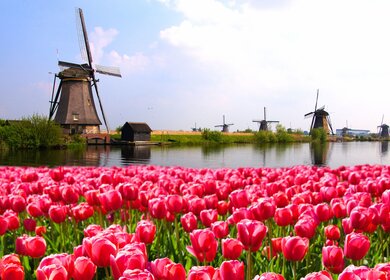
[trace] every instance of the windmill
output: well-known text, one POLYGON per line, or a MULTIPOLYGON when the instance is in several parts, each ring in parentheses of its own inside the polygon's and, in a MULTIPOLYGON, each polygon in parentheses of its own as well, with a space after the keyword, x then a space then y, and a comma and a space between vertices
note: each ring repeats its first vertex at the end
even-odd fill
POLYGON ((225 119, 225 115, 223 115, 223 124, 214 126, 217 127, 222 127, 222 132, 229 132, 229 126, 235 125, 233 124, 226 124, 225 119))
POLYGON ((259 131, 268 131, 269 129, 269 124, 272 123, 279 123, 279 121, 267 121, 266 118, 266 107, 264 107, 264 119, 262 120, 253 120, 253 122, 255 122, 259 123, 260 127, 259 125, 259 131))
POLYGON ((100 132, 99 126, 102 124, 97 113, 93 96, 93 87, 97 97, 103 121, 108 133, 109 129, 99 93, 97 84, 98 80, 95 76, 95 72, 102 74, 121 77, 119 68, 102 66, 92 64, 93 61, 84 19, 83 13, 80 8, 76 8, 76 17, 81 55, 83 59, 86 63, 82 64, 73 63, 62 61, 58 61, 61 70, 54 78, 53 89, 50 104, 49 120, 54 117, 54 121, 60 124, 64 131, 70 134, 79 133, 83 133, 87 134, 100 132), (59 80, 59 84, 55 95, 54 94, 57 77, 59 80))
POLYGON ((327 135, 331 133, 334 134, 329 115, 329 113, 325 111, 325 106, 323 106, 317 109, 318 98, 319 94, 319 90, 317 88, 317 93, 315 107, 314 111, 306 114, 303 116, 306 118, 312 116, 312 120, 310 128, 310 132, 314 129, 318 128, 322 128, 326 131, 327 135))
POLYGON ((380 138, 388 138, 389 136, 389 127, 388 125, 383 123, 384 118, 384 114, 382 117, 381 125, 377 127, 380 129, 379 130, 378 135, 380 138))

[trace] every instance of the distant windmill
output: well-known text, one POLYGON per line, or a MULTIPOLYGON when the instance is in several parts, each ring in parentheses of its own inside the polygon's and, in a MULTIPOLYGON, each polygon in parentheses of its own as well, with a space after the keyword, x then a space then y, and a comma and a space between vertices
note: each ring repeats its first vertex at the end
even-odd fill
POLYGON ((317 95, 316 99, 315 108, 313 112, 308 113, 303 116, 306 118, 312 116, 312 120, 310 128, 310 133, 313 129, 318 128, 322 128, 326 131, 327 135, 331 133, 334 134, 329 115, 330 114, 324 110, 325 106, 320 107, 322 108, 317 109, 317 105, 319 93, 319 91, 317 88, 317 95))
POLYGON ((255 122, 259 123, 260 127, 259 125, 259 131, 268 131, 269 129, 269 124, 272 123, 279 123, 279 121, 267 121, 266 118, 266 107, 264 107, 264 119, 262 120, 253 120, 253 122, 255 122))
POLYGON ((378 135, 380 138, 388 138, 389 136, 389 127, 388 125, 383 123, 384 118, 384 114, 382 117, 381 125, 377 127, 380 129, 379 130, 378 135))
POLYGON ((197 128, 197 124, 195 122, 195 126, 190 129, 194 132, 201 131, 201 128, 197 128))
POLYGON ((223 124, 214 126, 217 127, 222 127, 222 132, 229 132, 229 126, 235 125, 233 124, 226 124, 225 119, 225 115, 223 115, 223 124))
POLYGON ((54 121, 58 123, 70 134, 77 133, 100 133, 99 126, 101 122, 98 116, 92 92, 92 88, 94 88, 99 104, 104 123, 108 134, 109 130, 104 112, 97 85, 98 80, 95 77, 95 72, 103 74, 121 77, 119 68, 95 65, 93 69, 91 52, 82 9, 76 8, 76 19, 78 26, 79 43, 82 57, 87 63, 81 64, 72 63, 59 60, 58 64, 62 71, 55 75, 52 96, 50 103, 49 119, 51 120, 55 113, 54 121), (56 78, 59 78, 60 82, 55 95, 54 94, 56 78))

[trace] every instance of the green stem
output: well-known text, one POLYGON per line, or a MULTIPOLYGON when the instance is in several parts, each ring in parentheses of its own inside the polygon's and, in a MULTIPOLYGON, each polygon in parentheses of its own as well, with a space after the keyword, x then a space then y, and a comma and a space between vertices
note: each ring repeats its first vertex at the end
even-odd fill
POLYGON ((292 267, 293 279, 296 280, 297 279, 296 272, 296 262, 294 261, 292 261, 292 267))
POLYGON ((251 258, 251 252, 250 248, 247 252, 247 268, 246 279, 249 280, 253 278, 251 278, 252 270, 251 265, 252 267, 251 258))
POLYGON ((177 222, 178 217, 176 215, 175 217, 175 221, 174 219, 175 225, 175 234, 177 246, 176 251, 179 256, 178 260, 175 261, 181 261, 181 245, 180 241, 181 241, 179 234, 179 229, 178 220, 177 222))

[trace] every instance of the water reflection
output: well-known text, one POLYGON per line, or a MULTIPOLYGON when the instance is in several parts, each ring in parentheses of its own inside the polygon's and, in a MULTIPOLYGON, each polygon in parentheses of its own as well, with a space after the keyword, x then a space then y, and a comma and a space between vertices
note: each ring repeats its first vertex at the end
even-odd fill
POLYGON ((329 144, 328 142, 324 143, 316 142, 314 142, 310 144, 310 147, 312 162, 313 165, 322 166, 327 165, 327 161, 329 148, 329 144))
POLYGON ((387 154, 388 150, 388 143, 389 145, 388 141, 382 141, 381 144, 381 154, 383 155, 387 154))
POLYGON ((61 165, 76 166, 126 166, 132 164, 149 164, 165 166, 180 166, 197 168, 246 167, 285 167, 297 165, 314 165, 336 167, 343 165, 372 164, 390 164, 389 141, 381 142, 355 142, 327 143, 323 144, 317 143, 310 144, 306 143, 254 145, 245 144, 235 145, 181 146, 110 146, 90 146, 80 149, 46 150, 39 151, 27 150, 0 150, 0 165, 27 166, 57 166, 61 165))
POLYGON ((122 163, 128 164, 136 162, 138 162, 146 164, 150 162, 151 154, 151 146, 145 145, 147 146, 122 146, 121 149, 121 157, 122 163))

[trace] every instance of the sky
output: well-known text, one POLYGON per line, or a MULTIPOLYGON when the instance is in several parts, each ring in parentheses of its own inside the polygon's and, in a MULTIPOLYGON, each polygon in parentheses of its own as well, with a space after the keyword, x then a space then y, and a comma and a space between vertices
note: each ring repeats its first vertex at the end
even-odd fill
POLYGON ((221 125, 224 114, 227 123, 233 123, 229 131, 258 129, 258 124, 252 121, 263 119, 263 108, 267 107, 267 120, 278 120, 286 128, 309 130, 311 119, 305 119, 303 115, 314 110, 317 88, 319 92, 318 107, 324 106, 329 113, 334 130, 346 126, 357 129, 366 129, 376 132, 384 117, 384 123, 390 124, 390 16, 390 1, 386 0, 194 0, 142 0, 88 1, 16 0, 1 2, 0 31, 0 119, 16 119, 36 114, 48 116, 54 75, 59 72, 58 60, 82 63, 76 28, 75 7, 82 7, 92 51, 93 62, 100 65, 121 67, 122 78, 97 74, 99 91, 110 129, 114 129, 128 122, 147 122, 153 130, 190 130, 194 127, 216 129, 214 125, 221 125))

